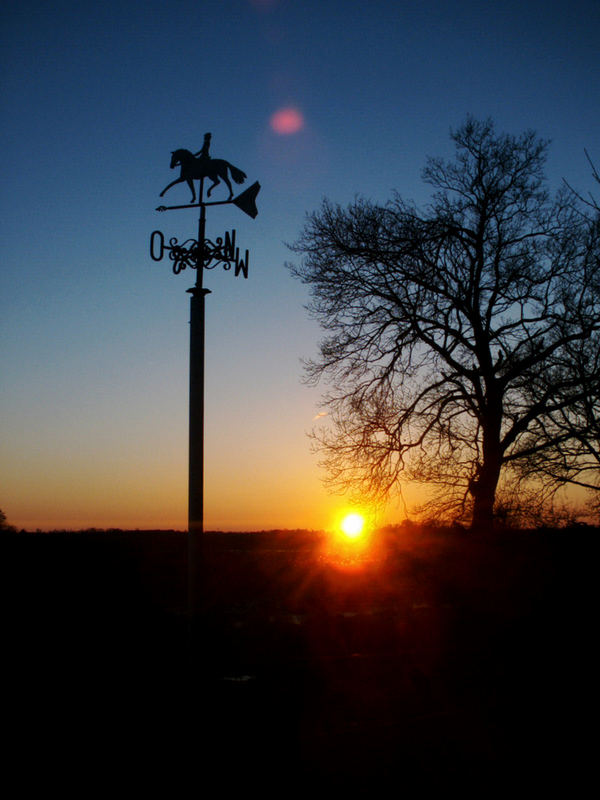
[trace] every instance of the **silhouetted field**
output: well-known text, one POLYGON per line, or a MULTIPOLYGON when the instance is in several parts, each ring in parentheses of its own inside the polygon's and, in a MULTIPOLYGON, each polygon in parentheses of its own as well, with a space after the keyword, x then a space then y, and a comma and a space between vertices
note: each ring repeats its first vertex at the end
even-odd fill
POLYGON ((389 530, 378 533, 360 558, 351 547, 334 550, 325 534, 296 531, 247 534, 204 534, 197 559, 197 611, 190 623, 187 595, 187 535, 176 532, 7 533, 1 537, 5 659, 12 675, 8 687, 11 737, 44 764, 52 776, 65 761, 101 781, 123 769, 134 783, 166 781, 171 795, 195 774, 200 787, 215 779, 220 791, 278 786, 283 795, 300 786, 345 789, 365 795, 391 782, 397 790, 458 787, 485 796, 506 783, 523 791, 564 784, 573 797, 592 764, 592 742, 587 731, 597 681, 591 658, 596 634, 596 528, 554 531, 508 531, 479 538, 460 531, 389 530))

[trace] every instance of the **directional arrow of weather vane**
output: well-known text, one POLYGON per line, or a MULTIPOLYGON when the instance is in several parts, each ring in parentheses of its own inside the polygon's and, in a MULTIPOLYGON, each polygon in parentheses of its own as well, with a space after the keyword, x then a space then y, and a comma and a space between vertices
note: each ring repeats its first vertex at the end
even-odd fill
POLYGON ((165 187, 160 196, 177 184, 186 182, 191 192, 191 204, 159 207, 155 210, 162 212, 181 209, 200 208, 197 239, 189 239, 181 244, 173 237, 167 245, 161 231, 156 230, 151 234, 150 253, 153 260, 160 261, 166 252, 173 263, 173 273, 178 274, 188 267, 196 270, 195 286, 187 290, 191 294, 190 339, 189 469, 188 521, 189 525, 189 574, 192 574, 196 535, 203 532, 204 358, 205 298, 211 291, 203 287, 203 272, 220 264, 227 270, 234 266, 234 274, 248 276, 249 254, 247 249, 244 258, 240 258, 235 229, 212 241, 206 237, 206 207, 233 204, 254 219, 257 215, 256 198, 261 186, 257 181, 234 198, 231 180, 238 184, 245 183, 246 174, 226 160, 209 157, 211 134, 206 132, 202 149, 196 153, 183 149, 173 150, 170 165, 172 169, 180 166, 180 176, 165 187), (222 181, 228 187, 229 197, 225 200, 209 200, 213 191, 222 181), (205 179, 212 181, 204 198, 205 179), (193 181, 199 181, 198 194, 193 181))

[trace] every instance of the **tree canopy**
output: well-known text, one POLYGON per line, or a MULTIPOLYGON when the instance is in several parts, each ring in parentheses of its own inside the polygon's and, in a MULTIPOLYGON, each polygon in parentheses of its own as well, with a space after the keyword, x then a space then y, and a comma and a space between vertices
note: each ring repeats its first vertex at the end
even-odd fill
POLYGON ((497 133, 493 122, 469 119, 451 135, 456 147, 454 161, 428 158, 422 178, 433 187, 431 202, 422 210, 396 193, 385 206, 360 198, 345 208, 326 201, 309 217, 293 250, 304 258, 290 270, 311 289, 310 311, 326 331, 318 358, 306 364, 308 381, 325 380, 330 388, 324 399, 331 413, 329 427, 315 435, 333 487, 383 499, 406 479, 437 486, 437 509, 472 521, 473 527, 490 526, 500 480, 527 480, 549 490, 576 476, 591 429, 598 424, 600 341, 600 217, 565 186, 552 197, 545 182, 544 167, 548 143, 530 131, 518 136, 497 133), (559 458, 561 470, 551 468, 550 460, 559 458))

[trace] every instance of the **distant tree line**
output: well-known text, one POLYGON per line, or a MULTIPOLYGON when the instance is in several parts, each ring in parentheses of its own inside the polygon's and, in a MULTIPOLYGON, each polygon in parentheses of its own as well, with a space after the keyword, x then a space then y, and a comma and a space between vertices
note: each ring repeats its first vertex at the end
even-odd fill
POLYGON ((0 508, 0 531, 5 532, 13 532, 17 529, 13 526, 8 524, 6 515, 0 508))

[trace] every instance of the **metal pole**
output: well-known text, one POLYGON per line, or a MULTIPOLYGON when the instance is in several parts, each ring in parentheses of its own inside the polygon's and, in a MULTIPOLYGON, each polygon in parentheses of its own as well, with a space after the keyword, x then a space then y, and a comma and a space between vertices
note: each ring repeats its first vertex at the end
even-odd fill
POLYGON ((205 133, 202 150, 195 154, 183 149, 172 151, 171 167, 181 166, 181 175, 161 192, 161 197, 174 185, 185 179, 193 190, 193 180, 200 179, 197 203, 194 193, 191 204, 157 207, 158 212, 199 207, 198 241, 188 240, 181 244, 173 237, 166 246, 162 232, 155 230, 150 238, 150 255, 153 260, 160 261, 166 251, 173 264, 173 273, 178 274, 188 267, 196 268, 196 285, 187 290, 190 294, 189 455, 188 490, 188 555, 187 562, 188 613, 191 633, 198 609, 197 589, 203 536, 204 446, 205 300, 210 291, 202 286, 204 268, 211 269, 221 262, 226 270, 235 265, 235 275, 242 274, 248 278, 248 250, 245 261, 239 258, 239 249, 235 247, 235 231, 217 239, 215 244, 206 239, 206 206, 233 204, 253 219, 257 216, 256 197, 261 187, 257 181, 235 198, 226 175, 228 169, 236 183, 242 183, 246 177, 243 172, 225 161, 213 160, 209 155, 211 133, 205 133), (223 177, 231 193, 227 200, 203 201, 204 177, 210 176, 213 181, 212 189, 219 181, 217 175, 223 177), (218 172, 220 163, 226 166, 226 173, 218 172))
POLYGON ((205 257, 205 225, 206 211, 203 203, 203 178, 199 186, 200 210, 198 229, 196 271, 196 285, 187 291, 191 294, 190 305, 190 372, 189 395, 189 468, 188 501, 188 608, 192 617, 196 609, 196 578, 199 547, 203 530, 204 449, 204 362, 205 340, 205 296, 211 292, 203 287, 203 268, 205 257))

